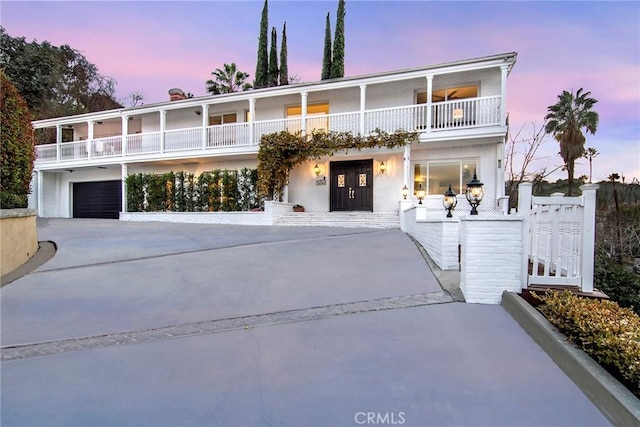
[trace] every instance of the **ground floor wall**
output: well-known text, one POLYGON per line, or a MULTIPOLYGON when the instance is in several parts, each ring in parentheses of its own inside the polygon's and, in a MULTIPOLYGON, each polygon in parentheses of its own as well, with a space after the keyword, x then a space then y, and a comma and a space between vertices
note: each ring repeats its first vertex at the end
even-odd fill
POLYGON ((7 210, 0 210, 0 277, 14 270, 26 262, 35 254, 38 249, 36 218, 35 212, 27 209, 11 209, 7 210))

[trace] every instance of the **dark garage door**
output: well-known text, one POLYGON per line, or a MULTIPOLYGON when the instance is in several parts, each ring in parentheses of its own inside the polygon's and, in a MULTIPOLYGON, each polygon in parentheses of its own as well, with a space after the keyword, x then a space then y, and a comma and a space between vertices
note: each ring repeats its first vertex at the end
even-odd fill
POLYGON ((73 218, 109 218, 118 219, 121 208, 121 202, 122 198, 121 191, 121 180, 116 180, 112 181, 89 182, 73 183, 73 218))

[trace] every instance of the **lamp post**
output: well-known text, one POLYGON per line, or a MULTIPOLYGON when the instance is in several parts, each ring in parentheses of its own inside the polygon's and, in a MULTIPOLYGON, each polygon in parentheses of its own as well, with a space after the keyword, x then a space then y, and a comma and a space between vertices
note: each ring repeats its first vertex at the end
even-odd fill
POLYGON ((451 211, 455 208, 457 204, 457 200, 456 193, 452 191, 451 185, 450 184, 448 189, 444 194, 443 204, 448 213, 447 212, 447 218, 452 218, 452 214, 451 211))
POLYGON ((422 188, 422 184, 419 184, 419 187, 417 191, 416 190, 416 195, 419 201, 418 205, 419 204, 420 205, 424 204, 422 202, 426 195, 426 191, 422 188))
POLYGON ((484 194, 483 187, 483 183, 478 180, 476 173, 474 170, 474 175, 472 179, 467 184, 466 193, 466 197, 472 208, 470 215, 478 215, 477 207, 478 207, 482 199, 484 194))
POLYGON ((402 189, 402 193, 401 193, 404 200, 406 200, 409 193, 409 190, 406 184, 405 184, 402 189))

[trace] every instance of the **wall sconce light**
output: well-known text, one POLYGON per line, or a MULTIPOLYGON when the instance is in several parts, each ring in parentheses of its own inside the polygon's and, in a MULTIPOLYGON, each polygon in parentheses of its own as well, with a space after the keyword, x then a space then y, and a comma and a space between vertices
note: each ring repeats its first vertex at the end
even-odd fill
POLYGON ((98 125, 102 125, 104 123, 102 121, 98 121, 96 122, 98 125))
POLYGON ((200 116, 202 112, 200 110, 196 110, 195 113, 196 115, 200 116))
POLYGON ((422 188, 422 184, 419 184, 419 187, 417 191, 416 190, 416 195, 419 201, 418 205, 419 204, 420 205, 424 204, 422 202, 426 195, 426 191, 422 188))
POLYGON ((404 200, 406 200, 409 193, 409 190, 406 184, 405 184, 402 189, 402 193, 401 193, 404 200))
POLYGON ((472 180, 467 183, 466 193, 466 197, 472 208, 470 215, 478 215, 477 207, 478 207, 482 199, 484 194, 483 187, 483 183, 478 180, 476 173, 474 170, 474 175, 472 180))
POLYGON ((319 176, 320 175, 322 171, 320 167, 316 164, 313 170, 316 176, 319 176))
POLYGON ((451 185, 450 184, 448 189, 444 194, 443 204, 448 213, 446 217, 448 218, 452 218, 452 214, 451 211, 455 208, 457 204, 457 200, 456 193, 452 191, 451 185))
POLYGON ((385 174, 387 167, 384 162, 385 161, 381 161, 381 163, 379 165, 379 173, 381 174, 385 174))

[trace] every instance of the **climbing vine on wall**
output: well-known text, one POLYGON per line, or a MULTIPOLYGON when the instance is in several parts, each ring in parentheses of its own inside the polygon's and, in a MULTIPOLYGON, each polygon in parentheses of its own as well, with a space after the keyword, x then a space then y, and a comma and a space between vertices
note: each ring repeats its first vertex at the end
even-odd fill
POLYGON ((347 153, 355 150, 359 151, 368 148, 394 148, 418 141, 418 133, 399 130, 390 134, 377 128, 373 133, 366 137, 355 135, 349 132, 335 132, 315 131, 306 136, 299 133, 293 134, 287 131, 278 132, 262 136, 258 157, 258 192, 261 197, 268 200, 281 200, 284 188, 288 181, 289 174, 292 169, 308 160, 331 156, 340 151, 347 153))
POLYGON ((244 168, 240 170, 217 169, 210 172, 204 172, 198 176, 192 173, 182 172, 169 172, 162 174, 131 174, 126 178, 127 200, 127 211, 132 212, 151 212, 162 211, 185 212, 247 211, 261 206, 256 193, 257 187, 257 169, 244 168))

